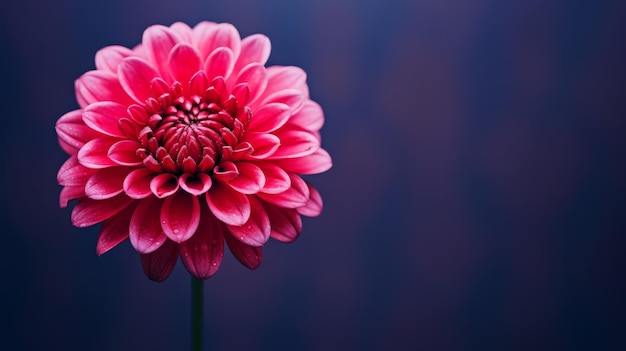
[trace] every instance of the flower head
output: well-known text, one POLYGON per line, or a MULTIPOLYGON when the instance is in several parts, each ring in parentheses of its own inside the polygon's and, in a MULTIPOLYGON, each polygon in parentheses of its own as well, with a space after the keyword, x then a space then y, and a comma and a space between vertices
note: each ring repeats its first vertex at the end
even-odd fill
POLYGON ((142 43, 133 49, 117 46, 104 47, 95 56, 96 70, 86 72, 74 84, 80 108, 64 115, 55 123, 60 145, 70 156, 60 169, 57 178, 61 186, 60 205, 65 208, 71 200, 78 200, 72 212, 72 224, 82 227, 103 223, 95 250, 101 255, 128 238, 140 255, 144 271, 151 280, 162 281, 170 275, 179 256, 188 271, 198 279, 207 279, 219 269, 226 245, 241 263, 252 270, 260 265, 263 245, 271 238, 285 243, 295 240, 303 228, 300 215, 317 216, 323 207, 320 194, 299 175, 320 173, 331 168, 331 157, 321 146, 320 132, 324 118, 321 107, 310 99, 304 71, 297 67, 279 66, 264 67, 270 53, 270 40, 260 33, 242 39, 234 26, 224 23, 201 22, 193 28, 179 22, 168 27, 157 25, 147 28, 143 34, 142 43))

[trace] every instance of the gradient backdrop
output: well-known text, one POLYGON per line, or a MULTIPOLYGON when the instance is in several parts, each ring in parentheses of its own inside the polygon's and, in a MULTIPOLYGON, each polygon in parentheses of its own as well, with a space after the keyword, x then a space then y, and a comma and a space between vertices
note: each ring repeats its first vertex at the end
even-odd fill
POLYGON ((77 229, 70 225, 70 209, 59 209, 56 172, 67 157, 57 145, 54 124, 63 113, 75 109, 73 80, 94 67, 93 56, 100 47, 113 44, 136 46, 146 26, 184 21, 192 26, 202 20, 233 22, 243 36, 264 32, 273 42, 270 64, 302 66, 308 73, 311 96, 325 108, 324 146, 335 159, 330 172, 308 178, 320 189, 326 205, 321 217, 306 220, 303 235, 293 244, 268 243, 260 269, 249 272, 228 253, 218 274, 205 283, 206 345, 213 350, 626 350, 625 257, 625 115, 626 3, 615 1, 406 1, 394 0, 238 1, 19 0, 2 4, 0 86, 2 117, 2 184, 1 219, 2 319, 0 350, 185 350, 189 348, 189 276, 180 263, 168 281, 157 285, 144 276, 137 255, 128 242, 99 258, 94 251, 99 228, 77 229))

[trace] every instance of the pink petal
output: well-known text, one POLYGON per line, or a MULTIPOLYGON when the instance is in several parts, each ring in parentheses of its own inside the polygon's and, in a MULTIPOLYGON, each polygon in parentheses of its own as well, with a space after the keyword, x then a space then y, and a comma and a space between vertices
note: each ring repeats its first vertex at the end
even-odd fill
POLYGON ((312 134, 308 132, 297 130, 284 130, 278 135, 281 145, 269 158, 271 159, 292 158, 297 158, 307 156, 317 151, 320 147, 319 140, 312 134))
POLYGON ((295 209, 289 209, 277 207, 267 203, 263 203, 271 223, 271 237, 276 240, 287 243, 292 242, 298 237, 302 230, 302 220, 297 210, 295 209))
POLYGON ((279 103, 269 103, 271 104, 264 105, 255 112, 251 120, 248 130, 252 132, 271 132, 281 127, 290 119, 291 113, 291 108, 285 104, 279 103))
POLYGON ((210 211, 206 206, 201 204, 201 209, 202 213, 197 231, 193 236, 179 245, 181 259, 187 270, 195 277, 199 279, 207 279, 217 272, 222 261, 224 253, 224 225, 212 215, 210 211))
POLYGON ((224 80, 228 78, 233 70, 234 63, 234 59, 232 51, 226 47, 222 47, 214 50, 211 53, 207 58, 204 63, 204 70, 208 76, 209 80, 213 80, 214 78, 219 76, 224 77, 224 80))
POLYGON ((301 214, 310 217, 315 217, 320 215, 323 208, 323 202, 320 194, 317 189, 312 186, 307 182, 307 187, 308 185, 310 196, 309 194, 309 199, 305 205, 296 209, 301 214))
POLYGON ((257 163, 257 164, 265 176, 265 184, 261 191, 268 194, 275 194, 283 192, 289 189, 291 185, 291 181, 288 173, 284 170, 278 166, 274 164, 265 162, 257 163))
POLYGON ((169 54, 169 70, 170 74, 173 79, 186 85, 191 81, 192 76, 200 70, 201 64, 201 59, 198 52, 192 47, 186 44, 181 43, 176 45, 169 54))
POLYGON ((136 57, 130 57, 123 60, 118 67, 118 74, 120 83, 126 93, 136 101, 142 104, 151 96, 151 81, 155 78, 160 76, 153 66, 144 60, 136 57))
POLYGON ((156 67, 163 77, 167 76, 169 71, 168 66, 168 58, 172 50, 180 41, 176 34, 167 27, 160 25, 154 25, 147 28, 143 33, 142 42, 145 48, 149 61, 156 67))
POLYGON ((128 166, 136 166, 142 164, 142 160, 137 154, 137 150, 142 145, 135 141, 131 140, 123 140, 115 143, 108 149, 107 155, 112 161, 119 165, 128 166))
POLYGON ((208 57, 216 48, 223 47, 229 48, 233 53, 234 57, 238 57, 241 50, 241 40, 238 32, 233 25, 226 23, 215 24, 209 23, 201 23, 194 28, 194 32, 196 40, 196 45, 203 57, 208 57))
POLYGON ((190 92, 191 96, 202 96, 206 90, 210 82, 205 72, 203 71, 199 71, 191 77, 190 86, 190 92))
POLYGON ((179 177, 179 184, 181 188, 190 194, 198 196, 206 192, 210 189, 212 184, 212 180, 209 175, 204 173, 200 173, 193 175, 186 173, 179 177))
POLYGON ((290 174, 291 186, 288 190, 278 194, 272 194, 258 193, 257 196, 269 203, 284 208, 297 208, 306 205, 310 195, 308 186, 300 177, 294 174, 290 174))
POLYGON ((245 194, 253 194, 258 192, 265 186, 265 176, 261 169, 253 163, 245 162, 237 162, 238 175, 236 177, 226 183, 239 192, 245 194))
POLYGON ((268 82, 266 91, 266 95, 289 89, 297 89, 303 96, 308 97, 308 87, 306 81, 306 75, 305 71, 298 67, 292 66, 272 66, 267 68, 268 82))
POLYGON ((76 154, 64 162, 57 174, 57 180, 59 185, 66 186, 80 186, 84 188, 84 186, 87 181, 96 171, 85 167, 79 163, 76 154))
POLYGON ((213 169, 213 173, 216 180, 223 182, 227 182, 233 179, 238 176, 239 172, 236 164, 232 162, 228 161, 223 161, 213 169))
POLYGON ((167 240, 164 244, 155 251, 145 254, 141 254, 140 257, 144 272, 149 279, 157 282, 161 282, 167 279, 174 269, 179 254, 178 245, 171 241, 167 240))
POLYGON ((136 207, 135 205, 130 205, 122 211, 104 222, 97 241, 96 252, 98 255, 102 255, 122 242, 129 236, 129 225, 131 217, 136 207))
POLYGON ((289 119, 289 125, 297 126, 299 128, 310 131, 319 131, 322 127, 324 123, 324 116, 323 111, 320 105, 315 102, 311 100, 307 100, 301 109, 289 119))
POLYGON ((83 120, 87 126, 103 134, 115 137, 124 137, 119 128, 119 121, 121 118, 128 117, 127 106, 112 102, 106 101, 104 102, 95 102, 86 107, 83 112, 83 120))
POLYGON ((79 151, 77 155, 79 161, 83 166, 94 169, 104 168, 116 165, 108 156, 108 151, 111 146, 116 140, 111 138, 97 138, 86 143, 79 151))
POLYGON ((161 226, 159 214, 161 210, 163 201, 154 197, 150 197, 140 201, 131 218, 129 226, 129 236, 131 244, 138 252, 143 254, 153 252, 166 242, 168 237, 164 234, 161 226))
POLYGON ((272 103, 282 103, 287 105, 291 108, 291 112, 294 114, 298 112, 302 107, 307 96, 298 90, 294 89, 285 89, 268 95, 261 100, 260 106, 272 103))
POLYGON ((124 180, 123 184, 123 188, 126 194, 130 197, 136 199, 140 199, 148 197, 151 193, 150 184, 152 179, 155 175, 154 171, 144 168, 139 168, 129 173, 124 180))
POLYGON ((65 186, 61 191, 59 199, 59 204, 61 208, 66 208, 69 201, 85 197, 84 186, 65 186))
POLYGON ((261 64, 255 63, 251 63, 242 69, 239 73, 236 80, 233 85, 236 85, 242 83, 247 83, 250 90, 250 102, 252 102, 263 93, 267 84, 267 80, 266 71, 265 67, 261 64))
POLYGON ((236 259, 245 266, 250 269, 255 269, 259 267, 261 263, 262 259, 262 247, 257 247, 249 246, 236 239, 232 235, 224 235, 225 240, 230 250, 236 259))
POLYGON ((172 32, 178 37, 181 42, 188 44, 193 44, 193 36, 192 29, 186 24, 182 22, 175 22, 169 27, 172 32))
POLYGON ((98 200, 108 199, 120 194, 123 190, 123 183, 124 179, 129 172, 128 167, 111 167, 99 170, 89 178, 85 186, 85 193, 87 197, 98 200))
POLYGON ((103 221, 113 216, 121 211, 133 201, 133 200, 122 194, 110 199, 104 200, 96 200, 88 198, 83 198, 77 203, 72 212, 71 219, 74 226, 81 227, 87 227, 103 221))
POLYGON ((206 195, 208 205, 215 217, 227 224, 237 226, 242 225, 249 220, 251 210, 249 201, 247 196, 219 182, 215 182, 206 195))
POLYGON ((129 104, 133 102, 121 86, 116 74, 106 71, 88 71, 75 81, 75 89, 77 101, 82 108, 86 107, 90 104, 103 101, 111 101, 123 104, 129 104))
POLYGON ((117 68, 122 60, 127 57, 133 55, 133 51, 123 46, 114 45, 112 46, 108 46, 101 49, 96 53, 95 58, 95 63, 97 70, 102 70, 117 74, 117 68))
POLYGON ((280 139, 276 136, 272 134, 264 133, 259 133, 249 132, 251 133, 246 133, 242 142, 248 142, 254 149, 252 153, 247 156, 247 158, 252 159, 264 159, 270 156, 279 148, 280 144, 280 139))
POLYGON ((193 38, 193 42, 198 49, 202 56, 200 57, 205 58, 211 53, 212 49, 208 46, 211 44, 209 39, 214 31, 218 23, 206 21, 202 21, 195 26, 192 31, 193 38))
POLYGON ((272 162, 287 171, 302 174, 318 174, 326 171, 332 167, 332 160, 328 152, 320 148, 312 154, 303 157, 286 159, 274 160, 272 162))
POLYGON ((247 197, 250 203, 251 213, 247 222, 240 226, 236 226, 226 225, 233 236, 245 244, 251 246, 262 246, 266 243, 270 236, 270 221, 267 213, 262 205, 254 196, 247 197))
POLYGON ((178 180, 176 176, 172 174, 167 173, 163 173, 156 176, 151 180, 150 184, 150 188, 153 194, 159 198, 164 198, 173 194, 178 190, 179 186, 178 180))
POLYGON ((244 67, 251 63, 258 63, 262 65, 266 63, 271 51, 271 44, 269 38, 261 34, 255 34, 244 38, 241 42, 241 52, 235 65, 235 71, 239 71, 244 67))
POLYGON ((75 154, 88 141, 100 136, 101 134, 93 130, 86 125, 85 124, 82 119, 82 110, 74 110, 63 115, 56 123, 55 128, 58 136, 69 148, 64 147, 64 150, 70 154, 75 154))
POLYGON ((166 198, 161 209, 160 215, 163 232, 172 240, 179 243, 188 239, 193 235, 198 227, 200 219, 200 205, 197 197, 184 192, 179 192, 166 198))

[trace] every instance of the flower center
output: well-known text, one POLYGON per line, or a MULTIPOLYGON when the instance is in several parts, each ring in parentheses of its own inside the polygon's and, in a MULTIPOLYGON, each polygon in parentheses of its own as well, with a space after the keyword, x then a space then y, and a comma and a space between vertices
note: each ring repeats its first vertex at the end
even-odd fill
POLYGON ((147 112, 148 120, 139 133, 139 141, 142 146, 137 151, 145 166, 154 171, 178 174, 187 173, 209 173, 218 163, 232 158, 238 151, 248 153, 252 151, 250 145, 240 145, 239 141, 251 118, 251 110, 246 106, 239 106, 237 99, 231 94, 227 95, 222 84, 219 89, 211 85, 202 96, 183 94, 181 85, 176 81, 171 87, 156 98, 149 98, 143 108, 147 112))

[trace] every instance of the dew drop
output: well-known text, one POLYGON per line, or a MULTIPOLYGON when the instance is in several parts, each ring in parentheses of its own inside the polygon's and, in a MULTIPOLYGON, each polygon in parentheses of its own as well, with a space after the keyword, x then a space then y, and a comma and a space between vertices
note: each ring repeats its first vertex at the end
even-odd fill
POLYGON ((181 231, 178 229, 173 229, 173 233, 176 234, 177 234, 181 231))

